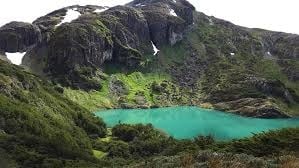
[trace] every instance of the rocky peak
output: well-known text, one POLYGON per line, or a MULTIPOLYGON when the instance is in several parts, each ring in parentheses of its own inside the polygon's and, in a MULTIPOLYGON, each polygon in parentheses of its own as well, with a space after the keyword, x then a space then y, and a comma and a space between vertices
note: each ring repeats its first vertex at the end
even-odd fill
POLYGON ((19 22, 11 22, 7 24, 0 28, 0 50, 6 52, 23 52, 35 44, 41 41, 41 33, 38 27, 29 23, 19 22))
POLYGON ((191 5, 188 1, 182 0, 136 0, 126 5, 136 8, 140 9, 146 17, 149 27, 151 38, 154 44, 158 46, 162 46, 168 44, 174 45, 178 41, 182 40, 182 34, 188 25, 193 24, 193 13, 195 9, 193 5, 191 5))
POLYGON ((36 72, 44 73, 52 78, 61 77, 65 78, 65 74, 74 74, 68 76, 67 79, 73 86, 72 81, 76 81, 76 87, 81 87, 77 84, 84 80, 80 77, 80 81, 76 76, 80 76, 77 72, 81 72, 81 68, 87 67, 95 71, 99 70, 105 62, 111 62, 119 64, 127 68, 135 68, 139 66, 143 60, 145 55, 153 55, 153 43, 158 47, 166 45, 173 45, 182 39, 184 31, 189 25, 193 23, 193 12, 195 9, 191 4, 184 0, 169 0, 153 1, 145 0, 143 1, 134 1, 124 6, 107 7, 87 5, 89 6, 70 6, 57 10, 37 19, 33 23, 40 31, 42 35, 42 41, 37 43, 36 47, 29 50, 25 56, 23 63, 36 72), (69 14, 73 14, 76 16, 70 18, 69 14), (37 64, 42 66, 35 66, 37 64))

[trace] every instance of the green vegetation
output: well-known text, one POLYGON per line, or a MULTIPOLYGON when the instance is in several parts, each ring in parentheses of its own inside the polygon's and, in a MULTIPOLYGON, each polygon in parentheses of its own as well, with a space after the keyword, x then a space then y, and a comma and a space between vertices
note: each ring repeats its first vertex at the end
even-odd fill
MULTIPOLYGON (((290 154, 295 156, 298 154, 299 148, 297 143, 299 134, 299 128, 284 129, 255 135, 253 137, 237 140, 223 142, 215 141, 212 136, 199 136, 191 140, 176 140, 153 128, 152 125, 142 125, 140 124, 136 125, 120 124, 112 128, 112 136, 109 141, 97 141, 97 143, 93 146, 99 150, 105 151, 108 155, 102 159, 112 162, 116 160, 115 165, 122 165, 135 164, 145 160, 150 163, 155 161, 157 159, 151 159, 162 157, 171 159, 174 156, 180 155, 185 156, 191 155, 193 157, 199 151, 212 150, 212 152, 221 153, 227 153, 231 158, 232 154, 243 154, 252 155, 256 157, 272 158, 290 154)), ((207 155, 203 157, 213 157, 207 155)))
POLYGON ((299 138, 299 128, 290 128, 288 129, 284 129, 277 131, 272 131, 261 134, 254 135, 253 137, 240 140, 237 140, 227 143, 227 150, 236 153, 244 153, 256 156, 266 156, 293 153, 298 154, 299 150, 298 140, 299 138))
MULTIPOLYGON (((284 72, 283 74, 283 69, 275 60, 271 60, 263 59, 256 63, 254 67, 257 73, 263 77, 268 78, 266 79, 278 80, 282 81, 287 87, 293 89, 298 95, 299 93, 299 82, 289 80, 287 75, 284 72)), ((293 64, 299 63, 298 61, 294 61, 293 64)), ((297 65, 298 66, 299 68, 299 65, 297 65)))
POLYGON ((97 159, 101 159, 107 155, 107 154, 101 151, 95 150, 93 150, 93 154, 97 159))
POLYGON ((0 147, 4 152, 8 154, 8 158, 25 167, 33 167, 33 165, 42 165, 58 163, 60 164, 62 160, 70 160, 74 159, 90 161, 93 161, 92 148, 92 137, 103 137, 106 133, 106 126, 100 119, 96 118, 88 111, 62 96, 61 94, 54 90, 50 84, 44 81, 16 66, 0 61, 0 122, 0 147))
MULTIPOLYGON (((210 108, 224 103, 224 110, 242 112, 247 109, 253 113, 270 113, 275 110, 294 116, 299 116, 299 83, 296 75, 299 69, 299 61, 286 58, 280 59, 275 55, 266 57, 262 34, 199 13, 195 15, 195 25, 187 30, 185 39, 172 46, 168 45, 159 46, 161 50, 157 56, 149 55, 142 55, 147 46, 143 44, 137 49, 126 43, 133 43, 136 35, 127 28, 118 17, 108 15, 99 17, 100 14, 83 15, 72 23, 59 26, 46 35, 48 45, 39 52, 48 52, 49 57, 41 61, 44 67, 39 68, 52 75, 53 83, 43 80, 19 67, 0 61, 0 166, 15 167, 120 167, 142 163, 154 162, 162 158, 162 162, 166 160, 178 161, 184 168, 195 162, 195 153, 203 150, 234 155, 245 154, 266 158, 276 157, 287 154, 299 156, 299 128, 293 128, 267 132, 248 138, 226 142, 217 142, 210 136, 201 136, 188 140, 177 140, 156 129, 151 125, 135 125, 121 124, 113 127, 110 135, 103 120, 97 118, 91 113, 97 110, 115 108, 146 108, 176 105, 205 105, 210 108), (94 56, 94 53, 104 49, 108 51, 113 50, 113 60, 100 57, 106 54, 94 56), (68 58, 63 58, 66 54, 70 53, 68 58), (66 89, 59 85, 72 87, 66 89), (99 66, 104 62, 103 69, 99 66), (237 102, 232 105, 227 102, 237 102)), ((208 163, 208 167, 225 167, 223 163, 209 156, 204 156, 208 163)), ((183 20, 177 19, 172 24, 179 23, 183 20)), ((291 162, 280 162, 284 165, 291 162)), ((142 14, 132 10, 136 14, 142 14)))
POLYGON ((115 107, 112 101, 109 97, 108 89, 107 85, 109 84, 104 84, 101 90, 102 91, 91 91, 87 92, 82 90, 74 90, 70 88, 65 88, 64 91, 64 95, 71 100, 77 103, 83 107, 84 107, 90 111, 95 111, 101 109, 107 109, 115 107))
MULTIPOLYGON (((200 136, 192 140, 177 140, 157 130, 151 125, 135 125, 121 124, 112 128, 111 133, 107 136, 107 131, 104 123, 96 118, 89 112, 80 106, 75 104, 62 96, 61 93, 57 92, 52 85, 42 80, 18 67, 0 61, 1 92, 0 97, 0 127, 0 161, 3 159, 6 165, 19 165, 23 167, 102 167, 104 166, 109 167, 113 166, 118 167, 137 164, 144 161, 151 162, 153 157, 162 157, 170 158, 179 155, 184 156, 192 156, 198 151, 207 149, 219 152, 243 153, 260 157, 277 156, 291 153, 298 154, 299 148, 297 144, 299 132, 298 128, 286 129, 260 134, 253 137, 229 142, 217 142, 210 136, 206 137, 200 136)), ((127 87, 135 87, 129 92, 138 92, 150 83, 164 79, 157 76, 147 76, 140 73, 133 73, 130 75, 114 75, 123 82, 127 87), (138 85, 136 81, 141 81, 138 85)), ((104 85, 102 92, 94 93, 97 95, 107 93, 108 86, 104 85)), ((70 94, 73 90, 64 89, 65 94, 70 94)), ((83 95, 87 94, 82 91, 83 95)))
POLYGON ((130 102, 134 102, 135 98, 135 96, 139 93, 141 93, 146 99, 149 103, 153 103, 153 99, 151 95, 151 85, 153 82, 157 82, 159 83, 165 80, 169 80, 169 78, 167 75, 161 74, 143 74, 139 72, 136 72, 128 75, 120 74, 115 74, 115 76, 125 84, 129 90, 129 93, 127 97, 129 103, 130 102))
POLYGON ((102 86, 101 90, 97 91, 90 91, 88 92, 80 90, 75 90, 68 88, 64 88, 64 95, 71 100, 86 108, 90 111, 95 111, 100 109, 104 109, 115 108, 120 107, 119 101, 120 97, 122 100, 125 99, 125 102, 133 105, 133 106, 137 104, 136 97, 140 96, 144 98, 145 105, 149 105, 155 104, 151 87, 152 83, 160 83, 166 80, 169 80, 169 76, 163 74, 147 73, 144 74, 140 72, 132 72, 134 73, 126 74, 120 73, 116 73, 104 80, 102 80, 101 86, 102 86), (113 84, 110 82, 114 79, 120 81, 124 86, 127 90, 126 93, 114 93, 118 91, 111 89, 113 84))

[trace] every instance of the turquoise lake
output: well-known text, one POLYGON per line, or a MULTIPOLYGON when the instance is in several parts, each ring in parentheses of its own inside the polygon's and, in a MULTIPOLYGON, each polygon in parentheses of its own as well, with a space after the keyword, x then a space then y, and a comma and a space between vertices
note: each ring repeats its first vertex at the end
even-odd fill
POLYGON ((119 109, 96 112, 96 116, 101 117, 107 124, 109 128, 119 123, 136 124, 140 123, 145 124, 151 123, 156 128, 161 130, 171 136, 178 139, 187 139, 195 137, 199 135, 212 135, 217 140, 225 140, 238 139, 251 136, 255 133, 262 133, 260 132, 290 127, 299 127, 299 119, 266 119, 248 118, 222 112, 195 107, 172 107, 168 108, 146 109, 119 109))

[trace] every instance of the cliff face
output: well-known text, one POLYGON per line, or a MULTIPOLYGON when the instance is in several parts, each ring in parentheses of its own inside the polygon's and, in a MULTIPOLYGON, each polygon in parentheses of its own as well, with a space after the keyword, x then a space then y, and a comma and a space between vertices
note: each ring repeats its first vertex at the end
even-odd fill
POLYGON ((36 26, 28 23, 18 22, 12 22, 7 24, 0 28, 0 51, 13 52, 21 52, 25 51, 31 46, 41 41, 41 34, 39 28, 36 26))
POLYGON ((95 89, 100 87, 97 81, 101 80, 99 76, 95 75, 101 66, 106 61, 124 65, 129 69, 137 68, 145 59, 143 55, 152 55, 153 51, 152 43, 158 46, 169 45, 173 45, 178 41, 182 40, 184 30, 188 25, 193 23, 193 16, 194 7, 185 1, 177 1, 177 3, 170 1, 161 2, 157 1, 144 1, 142 2, 133 2, 125 6, 118 6, 110 8, 95 6, 72 6, 55 11, 34 21, 33 24, 40 28, 43 39, 40 43, 36 43, 36 47, 28 51, 27 55, 25 56, 23 64, 28 66, 40 73, 49 75, 54 79, 65 85, 83 89, 95 89), (80 13, 78 18, 69 23, 60 24, 67 15, 69 11, 74 11, 80 13), (82 74, 86 67, 90 70, 90 76, 82 74), (177 13, 176 17, 170 12, 177 13), (37 67, 36 64, 43 65, 37 67), (144 5, 139 4, 144 3, 144 5))
POLYGON ((24 23, 10 23, 0 29, 0 45, 3 52, 27 51, 22 63, 38 75, 43 75, 56 83, 76 90, 81 89, 86 91, 97 90, 106 104, 100 105, 96 103, 92 109, 98 107, 146 108, 152 106, 191 105, 198 105, 215 108, 236 113, 247 116, 260 117, 285 117, 298 115, 298 100, 299 90, 298 85, 299 73, 298 52, 299 42, 298 35, 255 29, 250 29, 238 26, 226 21, 207 16, 199 12, 186 0, 135 0, 123 6, 117 6, 112 8, 97 6, 72 6, 57 10, 35 20, 32 24, 24 23), (78 15, 69 21, 70 14, 78 15), (124 92, 119 92, 119 87, 126 88, 124 92), (141 72, 141 74, 131 72, 141 72))

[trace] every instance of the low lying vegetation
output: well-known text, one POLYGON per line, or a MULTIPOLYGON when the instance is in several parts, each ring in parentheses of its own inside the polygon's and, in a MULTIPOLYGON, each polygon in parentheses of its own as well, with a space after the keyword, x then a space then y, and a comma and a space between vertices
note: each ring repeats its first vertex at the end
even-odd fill
MULTIPOLYGON (((225 142, 215 141, 212 136, 199 136, 191 140, 176 140, 153 128, 152 125, 135 125, 122 124, 115 126, 112 130, 112 138, 108 141, 96 140, 93 147, 109 154, 103 160, 119 160, 117 164, 121 165, 136 164, 145 161, 154 163, 162 157, 171 159, 171 158, 180 156, 181 164, 187 164, 195 162, 199 151, 211 151, 200 155, 205 155, 207 164, 212 165, 216 165, 229 164, 229 157, 236 157, 233 164, 238 164, 239 154, 249 158, 256 159, 263 157, 270 160, 276 158, 289 155, 293 157, 299 154, 299 148, 298 144, 299 134, 299 128, 291 128, 254 135, 253 137, 225 142)), ((243 157, 240 163, 246 162, 243 157)), ((281 162, 276 164, 287 164, 281 162)))

